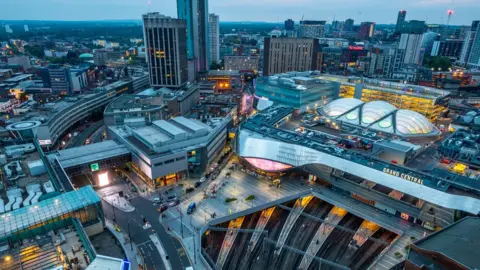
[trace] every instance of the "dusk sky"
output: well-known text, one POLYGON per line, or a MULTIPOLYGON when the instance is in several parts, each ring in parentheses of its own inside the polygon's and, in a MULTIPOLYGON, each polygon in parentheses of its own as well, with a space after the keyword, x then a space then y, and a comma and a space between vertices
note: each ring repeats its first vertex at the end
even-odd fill
MULTIPOLYGON (((395 23, 398 10, 407 9, 407 19, 427 20, 427 23, 446 23, 446 10, 451 9, 455 10, 451 20, 451 25, 470 25, 472 20, 480 20, 480 0, 209 0, 209 13, 217 13, 222 21, 267 21, 272 22, 283 21, 289 17, 298 22, 304 14, 304 19, 327 20, 332 20, 335 14, 337 20, 344 20, 350 17, 354 19, 356 24, 362 21, 373 21, 379 23, 395 23)), ((155 11, 172 16, 176 16, 176 0, 152 0, 152 4, 148 5, 148 0, 14 0, 2 2, 0 10, 0 19, 13 20, 29 19, 34 20, 98 20, 121 19, 140 19, 142 13, 149 11, 155 11)))

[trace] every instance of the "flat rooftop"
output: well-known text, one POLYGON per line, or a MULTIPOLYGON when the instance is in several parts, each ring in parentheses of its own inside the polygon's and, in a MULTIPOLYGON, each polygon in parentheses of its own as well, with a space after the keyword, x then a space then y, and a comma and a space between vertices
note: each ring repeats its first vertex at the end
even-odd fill
POLYGON ((59 161, 63 168, 67 168, 79 165, 86 164, 93 162, 110 158, 121 155, 127 155, 131 153, 126 146, 120 145, 111 140, 107 140, 102 142, 77 147, 58 151, 56 154, 49 155, 48 158, 51 159, 57 157, 59 161))

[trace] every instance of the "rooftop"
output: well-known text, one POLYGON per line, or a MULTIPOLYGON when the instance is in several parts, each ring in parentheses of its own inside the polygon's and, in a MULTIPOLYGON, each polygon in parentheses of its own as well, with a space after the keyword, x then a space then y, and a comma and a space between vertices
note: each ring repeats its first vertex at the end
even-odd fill
MULTIPOLYGON (((460 263, 471 269, 480 269, 480 260, 477 259, 480 257, 480 242, 477 240, 480 239, 480 218, 476 217, 467 217, 453 224, 448 227, 414 243, 414 245, 424 250, 432 251, 440 253, 451 259, 460 263)), ((435 264, 435 261, 431 261, 416 252, 412 249, 408 257, 408 259, 420 265, 427 264, 435 264)))

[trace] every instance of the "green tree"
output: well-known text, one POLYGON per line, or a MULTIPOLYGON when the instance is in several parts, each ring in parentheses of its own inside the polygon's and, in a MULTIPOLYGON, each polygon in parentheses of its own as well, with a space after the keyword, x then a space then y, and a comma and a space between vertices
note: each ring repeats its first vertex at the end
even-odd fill
POLYGON ((429 68, 433 68, 436 71, 440 69, 442 71, 447 71, 452 67, 452 63, 450 59, 447 57, 437 56, 433 56, 435 57, 430 57, 428 60, 428 66, 429 68))
POLYGON ((210 70, 215 70, 224 68, 223 67, 223 65, 221 63, 215 62, 211 62, 210 66, 210 70))
POLYGON ((28 45, 24 47, 25 51, 29 54, 38 58, 43 58, 45 56, 44 52, 44 48, 41 46, 36 45, 32 46, 28 45))

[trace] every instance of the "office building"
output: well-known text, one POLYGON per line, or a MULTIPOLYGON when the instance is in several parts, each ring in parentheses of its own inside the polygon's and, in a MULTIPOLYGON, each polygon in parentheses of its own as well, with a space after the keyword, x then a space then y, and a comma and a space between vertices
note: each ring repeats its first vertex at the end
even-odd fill
POLYGON ((353 19, 348 19, 345 21, 344 30, 344 31, 348 32, 349 31, 353 31, 354 21, 353 19))
POLYGON ((242 86, 241 74, 239 70, 211 70, 201 78, 201 82, 208 82, 215 83, 215 92, 219 93, 224 92, 228 92, 235 88, 242 86))
POLYGON ((65 95, 70 94, 72 89, 71 84, 71 73, 69 68, 58 65, 50 65, 47 67, 40 69, 40 75, 42 79, 44 89, 45 88, 51 88, 53 93, 65 95))
POLYGON ((224 59, 225 56, 234 55, 234 47, 230 45, 230 46, 225 45, 221 45, 220 48, 220 59, 224 59))
POLYGON ((454 60, 455 60, 459 59, 461 55, 461 51, 463 47, 464 40, 459 40, 445 39, 447 40, 435 41, 434 41, 432 49, 431 56, 439 56, 448 57, 454 60))
POLYGON ((476 34, 471 47, 470 54, 468 59, 467 66, 469 68, 479 69, 480 67, 480 23, 477 23, 476 32, 476 34))
POLYGON ((289 19, 285 21, 284 25, 284 29, 287 31, 293 31, 295 28, 295 24, 293 20, 291 19, 289 19))
POLYGON ((299 111, 300 112, 311 110, 324 105, 338 98, 339 90, 339 84, 334 82, 330 82, 319 79, 312 78, 301 76, 301 73, 292 72, 287 74, 280 74, 268 77, 257 78, 255 95, 259 97, 262 101, 267 100, 275 104, 287 106, 299 111))
POLYGON ((405 22, 407 12, 406 10, 402 10, 398 12, 397 21, 395 31, 398 32, 399 32, 405 22))
POLYGON ((220 52, 219 23, 219 16, 214 14, 209 14, 209 37, 210 55, 211 59, 209 64, 215 62, 215 63, 219 63, 221 61, 220 56, 220 52))
POLYGON ((93 58, 94 64, 98 66, 102 66, 107 65, 109 61, 114 60, 119 60, 125 54, 121 51, 113 51, 105 50, 99 49, 101 50, 96 50, 93 54, 93 58))
POLYGON ((318 39, 302 38, 265 38, 264 44, 263 75, 267 76, 271 74, 283 73, 290 71, 305 71, 318 69, 317 68, 318 39))
POLYGON ((477 27, 480 22, 480 21, 473 21, 471 30, 466 32, 460 57, 459 62, 461 65, 465 65, 468 61, 473 43, 474 42, 477 31, 477 27))
POLYGON ((250 55, 252 56, 225 56, 224 60, 224 64, 225 70, 236 70, 240 71, 245 70, 250 70, 257 71, 259 68, 259 60, 260 60, 259 56, 255 55, 250 55))
POLYGON ((357 36, 360 40, 367 40, 371 38, 373 36, 375 28, 375 23, 373 22, 362 22, 358 31, 357 36))
POLYGON ((403 63, 408 64, 421 65, 422 63, 424 54, 422 48, 423 34, 402 34, 400 40, 399 49, 404 50, 405 54, 403 63))
POLYGON ((206 123, 180 116, 172 118, 168 121, 164 120, 157 120, 148 125, 131 127, 127 126, 110 126, 107 131, 108 137, 116 140, 125 145, 131 151, 132 161, 132 168, 149 187, 154 189, 169 184, 175 183, 179 180, 186 178, 188 174, 199 176, 203 173, 212 165, 215 158, 225 145, 227 137, 227 126, 233 119, 229 116, 222 118, 211 119, 206 123))
POLYGON ((156 13, 143 14, 144 34, 145 45, 150 48, 147 52, 147 60, 150 78, 150 83, 152 87, 166 87, 179 88, 186 84, 188 79, 186 47, 186 30, 185 20, 175 19, 156 13))
POLYGON ((300 23, 298 31, 298 37, 303 38, 319 38, 324 37, 325 33, 325 27, 326 21, 322 21, 304 20, 305 21, 300 21, 300 23))
POLYGON ((208 44, 209 42, 209 25, 208 0, 177 0, 177 17, 186 21, 186 31, 187 35, 186 39, 187 45, 187 59, 195 59, 196 63, 196 68, 198 72, 206 71, 209 69, 210 61, 210 48, 208 44))
POLYGON ((346 47, 349 45, 349 41, 347 39, 339 38, 319 38, 319 43, 320 45, 325 44, 329 46, 327 47, 346 47))
POLYGON ((432 51, 434 42, 437 40, 440 40, 440 36, 438 33, 434 32, 427 32, 423 34, 422 49, 424 49, 425 53, 425 55, 430 55, 432 51))

